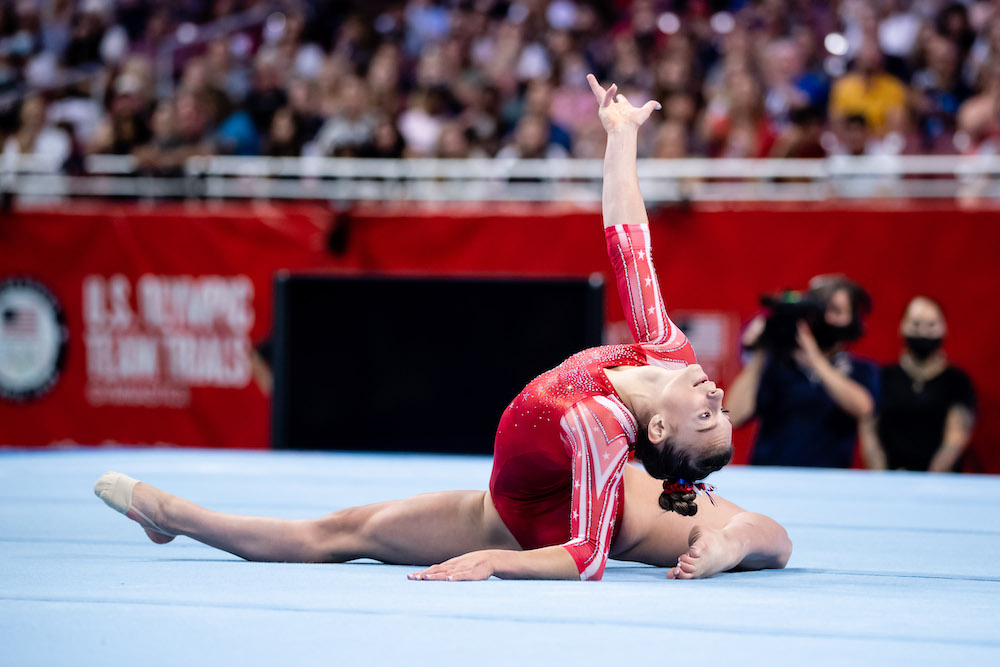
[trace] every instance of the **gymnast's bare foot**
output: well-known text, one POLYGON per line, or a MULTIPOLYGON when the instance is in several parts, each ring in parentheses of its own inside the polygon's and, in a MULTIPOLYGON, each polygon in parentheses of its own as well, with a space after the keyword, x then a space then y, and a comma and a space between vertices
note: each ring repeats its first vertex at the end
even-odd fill
POLYGON ((166 521, 167 516, 163 509, 164 502, 169 495, 153 487, 120 473, 110 472, 99 478, 94 488, 94 493, 112 508, 140 524, 150 539, 157 544, 164 544, 173 540, 175 536, 166 521))
POLYGON ((739 547, 719 529, 712 529, 695 525, 689 535, 689 550, 679 558, 677 566, 670 569, 667 574, 667 579, 685 579, 706 578, 735 567, 740 561, 739 547))

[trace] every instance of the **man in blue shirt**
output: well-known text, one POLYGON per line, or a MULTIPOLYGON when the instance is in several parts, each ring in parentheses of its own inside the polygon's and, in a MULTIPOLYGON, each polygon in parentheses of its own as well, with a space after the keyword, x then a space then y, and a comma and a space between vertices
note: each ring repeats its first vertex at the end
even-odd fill
POLYGON ((855 358, 845 350, 846 343, 861 336, 861 321, 870 309, 870 299, 864 289, 842 276, 817 276, 810 283, 807 299, 823 304, 823 317, 811 326, 802 319, 796 324, 795 348, 784 353, 758 344, 765 329, 765 319, 759 316, 748 326, 744 336, 744 345, 753 350, 747 364, 729 387, 726 395, 732 421, 736 427, 757 416, 760 423, 750 463, 760 465, 851 467, 859 425, 875 413, 875 396, 879 396, 879 370, 876 364, 855 358))

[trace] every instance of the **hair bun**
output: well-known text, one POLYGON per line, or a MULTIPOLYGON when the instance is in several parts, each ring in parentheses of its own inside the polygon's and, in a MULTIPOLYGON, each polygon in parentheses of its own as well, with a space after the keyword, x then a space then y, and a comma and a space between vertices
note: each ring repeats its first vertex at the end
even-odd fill
POLYGON ((697 513, 696 492, 692 486, 674 478, 669 478, 663 482, 664 491, 659 496, 658 503, 663 510, 675 512, 683 516, 692 516, 697 513))

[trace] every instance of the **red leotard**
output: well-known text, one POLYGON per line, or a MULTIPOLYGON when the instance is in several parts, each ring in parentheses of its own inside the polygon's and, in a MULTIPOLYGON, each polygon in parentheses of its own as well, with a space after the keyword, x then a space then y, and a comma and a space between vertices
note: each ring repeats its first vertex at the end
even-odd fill
POLYGON ((666 316, 650 254, 650 241, 648 225, 627 225, 606 228, 607 249, 616 274, 620 297, 636 344, 604 346, 582 351, 532 381, 508 406, 501 418, 496 436, 490 488, 492 500, 505 524, 524 550, 562 544, 572 555, 584 580, 601 578, 624 507, 623 476, 630 445, 635 442, 637 425, 633 416, 618 397, 603 370, 608 367, 653 365, 682 369, 696 360, 687 338, 666 316))

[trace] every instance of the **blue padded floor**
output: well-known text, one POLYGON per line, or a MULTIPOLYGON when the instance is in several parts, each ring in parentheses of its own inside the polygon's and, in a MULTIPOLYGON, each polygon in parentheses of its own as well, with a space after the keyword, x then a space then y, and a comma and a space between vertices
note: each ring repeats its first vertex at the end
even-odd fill
POLYGON ((253 564, 181 537, 164 547, 151 543, 136 525, 106 507, 92 495, 91 485, 106 469, 120 470, 216 510, 305 518, 338 508, 434 490, 486 487, 490 468, 489 458, 360 454, 100 449, 0 454, 0 665, 510 665, 703 664, 707 665, 940 664, 1000 665, 1000 477, 732 468, 712 476, 723 495, 749 509, 771 515, 786 526, 796 546, 787 570, 726 574, 703 581, 667 581, 663 569, 611 562, 602 582, 498 581, 460 583, 407 581, 405 575, 414 569, 362 561, 339 565, 253 564))

